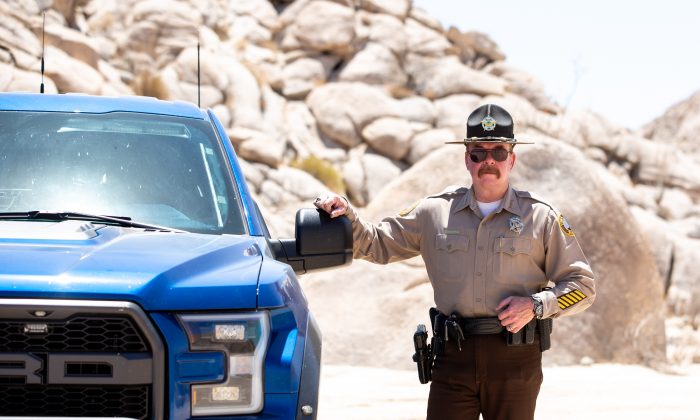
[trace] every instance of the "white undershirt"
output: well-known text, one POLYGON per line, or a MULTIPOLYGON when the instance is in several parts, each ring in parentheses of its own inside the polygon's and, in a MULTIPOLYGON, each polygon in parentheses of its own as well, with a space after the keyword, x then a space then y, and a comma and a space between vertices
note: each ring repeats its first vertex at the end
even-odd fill
POLYGON ((488 216, 496 210, 501 204, 503 200, 503 199, 497 201, 485 203, 483 202, 477 201, 478 206, 484 218, 488 216))

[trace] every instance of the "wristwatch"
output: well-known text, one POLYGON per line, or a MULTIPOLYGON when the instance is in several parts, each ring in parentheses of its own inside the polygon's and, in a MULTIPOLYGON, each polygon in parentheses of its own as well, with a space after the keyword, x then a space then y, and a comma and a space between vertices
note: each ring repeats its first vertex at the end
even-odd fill
POLYGON ((542 301, 540 297, 536 295, 532 295, 531 298, 533 301, 534 306, 533 308, 533 312, 536 319, 542 319, 543 313, 543 305, 542 301))

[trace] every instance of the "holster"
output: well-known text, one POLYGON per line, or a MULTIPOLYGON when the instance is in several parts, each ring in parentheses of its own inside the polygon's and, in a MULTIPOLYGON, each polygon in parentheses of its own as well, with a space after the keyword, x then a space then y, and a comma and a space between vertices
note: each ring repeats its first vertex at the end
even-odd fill
POLYGON ((506 341, 508 346, 532 345, 535 340, 535 333, 539 331, 540 341, 540 350, 543 352, 547 350, 551 347, 551 340, 550 338, 554 321, 550 318, 538 320, 533 318, 529 323, 524 326, 521 330, 516 333, 506 332, 506 341))
POLYGON ((417 367, 420 383, 425 384, 431 381, 432 367, 434 358, 431 347, 427 342, 427 331, 424 325, 420 324, 417 328, 413 338, 415 350, 415 352, 412 358, 415 363, 417 363, 417 367))

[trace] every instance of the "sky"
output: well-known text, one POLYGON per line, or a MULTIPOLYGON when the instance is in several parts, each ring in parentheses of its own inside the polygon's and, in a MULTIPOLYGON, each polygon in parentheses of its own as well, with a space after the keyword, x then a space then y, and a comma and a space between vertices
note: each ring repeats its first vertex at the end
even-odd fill
POLYGON ((414 5, 422 8, 442 23, 445 29, 455 26, 462 31, 477 31, 485 33, 499 45, 509 64, 533 75, 544 85, 547 94, 559 104, 569 109, 588 109, 604 116, 614 124, 636 130, 661 115, 671 106, 689 97, 700 88, 700 2, 676 0, 655 1, 606 0, 567 1, 541 0, 414 0, 414 5))

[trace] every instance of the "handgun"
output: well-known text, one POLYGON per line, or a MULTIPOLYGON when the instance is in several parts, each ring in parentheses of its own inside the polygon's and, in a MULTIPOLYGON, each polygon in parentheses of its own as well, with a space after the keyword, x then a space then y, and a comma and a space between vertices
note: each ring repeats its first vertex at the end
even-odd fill
POLYGON ((424 324, 419 324, 413 337, 415 352, 413 356, 413 361, 417 363, 418 374, 420 383, 425 384, 431 381, 431 374, 433 358, 430 346, 427 342, 428 333, 424 324))

